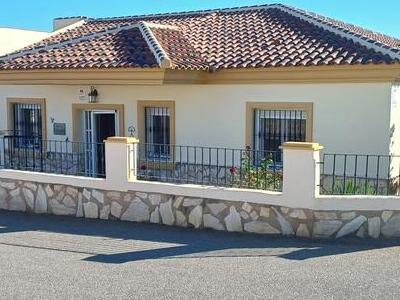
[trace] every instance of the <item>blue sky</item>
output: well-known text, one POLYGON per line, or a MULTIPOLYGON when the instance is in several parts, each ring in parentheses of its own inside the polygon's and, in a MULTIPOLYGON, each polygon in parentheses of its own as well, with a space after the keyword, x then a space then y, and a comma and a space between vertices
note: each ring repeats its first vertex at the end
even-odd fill
POLYGON ((46 31, 50 31, 53 17, 83 15, 93 17, 117 16, 181 11, 262 4, 271 3, 282 3, 312 11, 394 36, 400 37, 400 0, 382 0, 378 1, 368 0, 279 0, 272 1, 264 0, 152 0, 145 1, 123 0, 67 0, 63 1, 51 0, 14 0, 10 1, 2 1, 0 12, 0 27, 28 28, 46 31))

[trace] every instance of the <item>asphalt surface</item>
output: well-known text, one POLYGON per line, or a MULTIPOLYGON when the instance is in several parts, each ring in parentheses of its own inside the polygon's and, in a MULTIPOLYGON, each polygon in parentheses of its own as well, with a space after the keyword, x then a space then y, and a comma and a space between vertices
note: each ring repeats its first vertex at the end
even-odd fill
POLYGON ((210 231, 199 231, 154 225, 20 214, 0 211, 0 299, 228 299, 400 299, 400 241, 364 241, 352 239, 334 242, 301 240, 290 238, 274 238, 254 235, 232 234, 210 231))

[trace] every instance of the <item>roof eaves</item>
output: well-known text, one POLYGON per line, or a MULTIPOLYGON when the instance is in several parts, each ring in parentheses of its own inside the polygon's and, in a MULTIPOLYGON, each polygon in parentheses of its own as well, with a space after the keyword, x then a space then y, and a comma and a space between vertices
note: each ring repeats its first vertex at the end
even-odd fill
POLYGON ((392 48, 386 45, 384 45, 380 42, 375 40, 369 39, 364 38, 359 35, 342 28, 328 24, 319 18, 314 17, 315 14, 304 11, 288 6, 280 4, 274 4, 269 7, 272 8, 276 8, 301 19, 316 26, 345 38, 379 52, 385 55, 389 55, 393 59, 400 60, 400 53, 398 53, 398 49, 392 48))

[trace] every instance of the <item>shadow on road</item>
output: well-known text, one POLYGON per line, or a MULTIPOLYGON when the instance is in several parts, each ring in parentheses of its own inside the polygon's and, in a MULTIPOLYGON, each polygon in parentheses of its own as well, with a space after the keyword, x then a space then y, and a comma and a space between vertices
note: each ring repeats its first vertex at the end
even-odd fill
MULTIPOLYGON (((150 224, 144 224, 125 222, 79 219, 71 217, 60 217, 44 215, 32 215, 12 212, 0 211, 0 244, 2 244, 1 238, 2 234, 24 232, 43 232, 65 234, 79 236, 101 237, 118 240, 145 241, 159 243, 178 244, 172 246, 153 249, 141 249, 120 253, 105 254, 92 252, 90 256, 85 259, 86 261, 117 264, 152 259, 164 259, 182 257, 186 258, 213 257, 274 256, 290 260, 303 260, 320 257, 343 254, 389 247, 400 246, 400 240, 362 240, 353 238, 336 241, 321 241, 247 234, 230 233, 207 230, 196 230, 150 224)), ((46 248, 51 250, 64 251, 66 250, 46 248)), ((28 245, 12 245, 16 246, 31 247, 28 245)))

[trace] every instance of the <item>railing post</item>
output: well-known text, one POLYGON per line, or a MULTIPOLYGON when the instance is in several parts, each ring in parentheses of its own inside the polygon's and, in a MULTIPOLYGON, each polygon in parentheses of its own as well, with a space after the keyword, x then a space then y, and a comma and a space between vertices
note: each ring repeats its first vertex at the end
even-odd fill
POLYGON ((324 148, 317 143, 287 142, 280 147, 283 149, 283 194, 290 199, 297 203, 299 208, 304 208, 311 207, 316 196, 319 195, 320 167, 320 151, 324 148))
POLYGON ((137 158, 137 146, 139 141, 135 138, 129 137, 109 137, 105 142, 105 151, 106 173, 106 180, 107 186, 113 189, 124 189, 125 185, 129 181, 136 180, 137 168, 136 160, 137 158))

